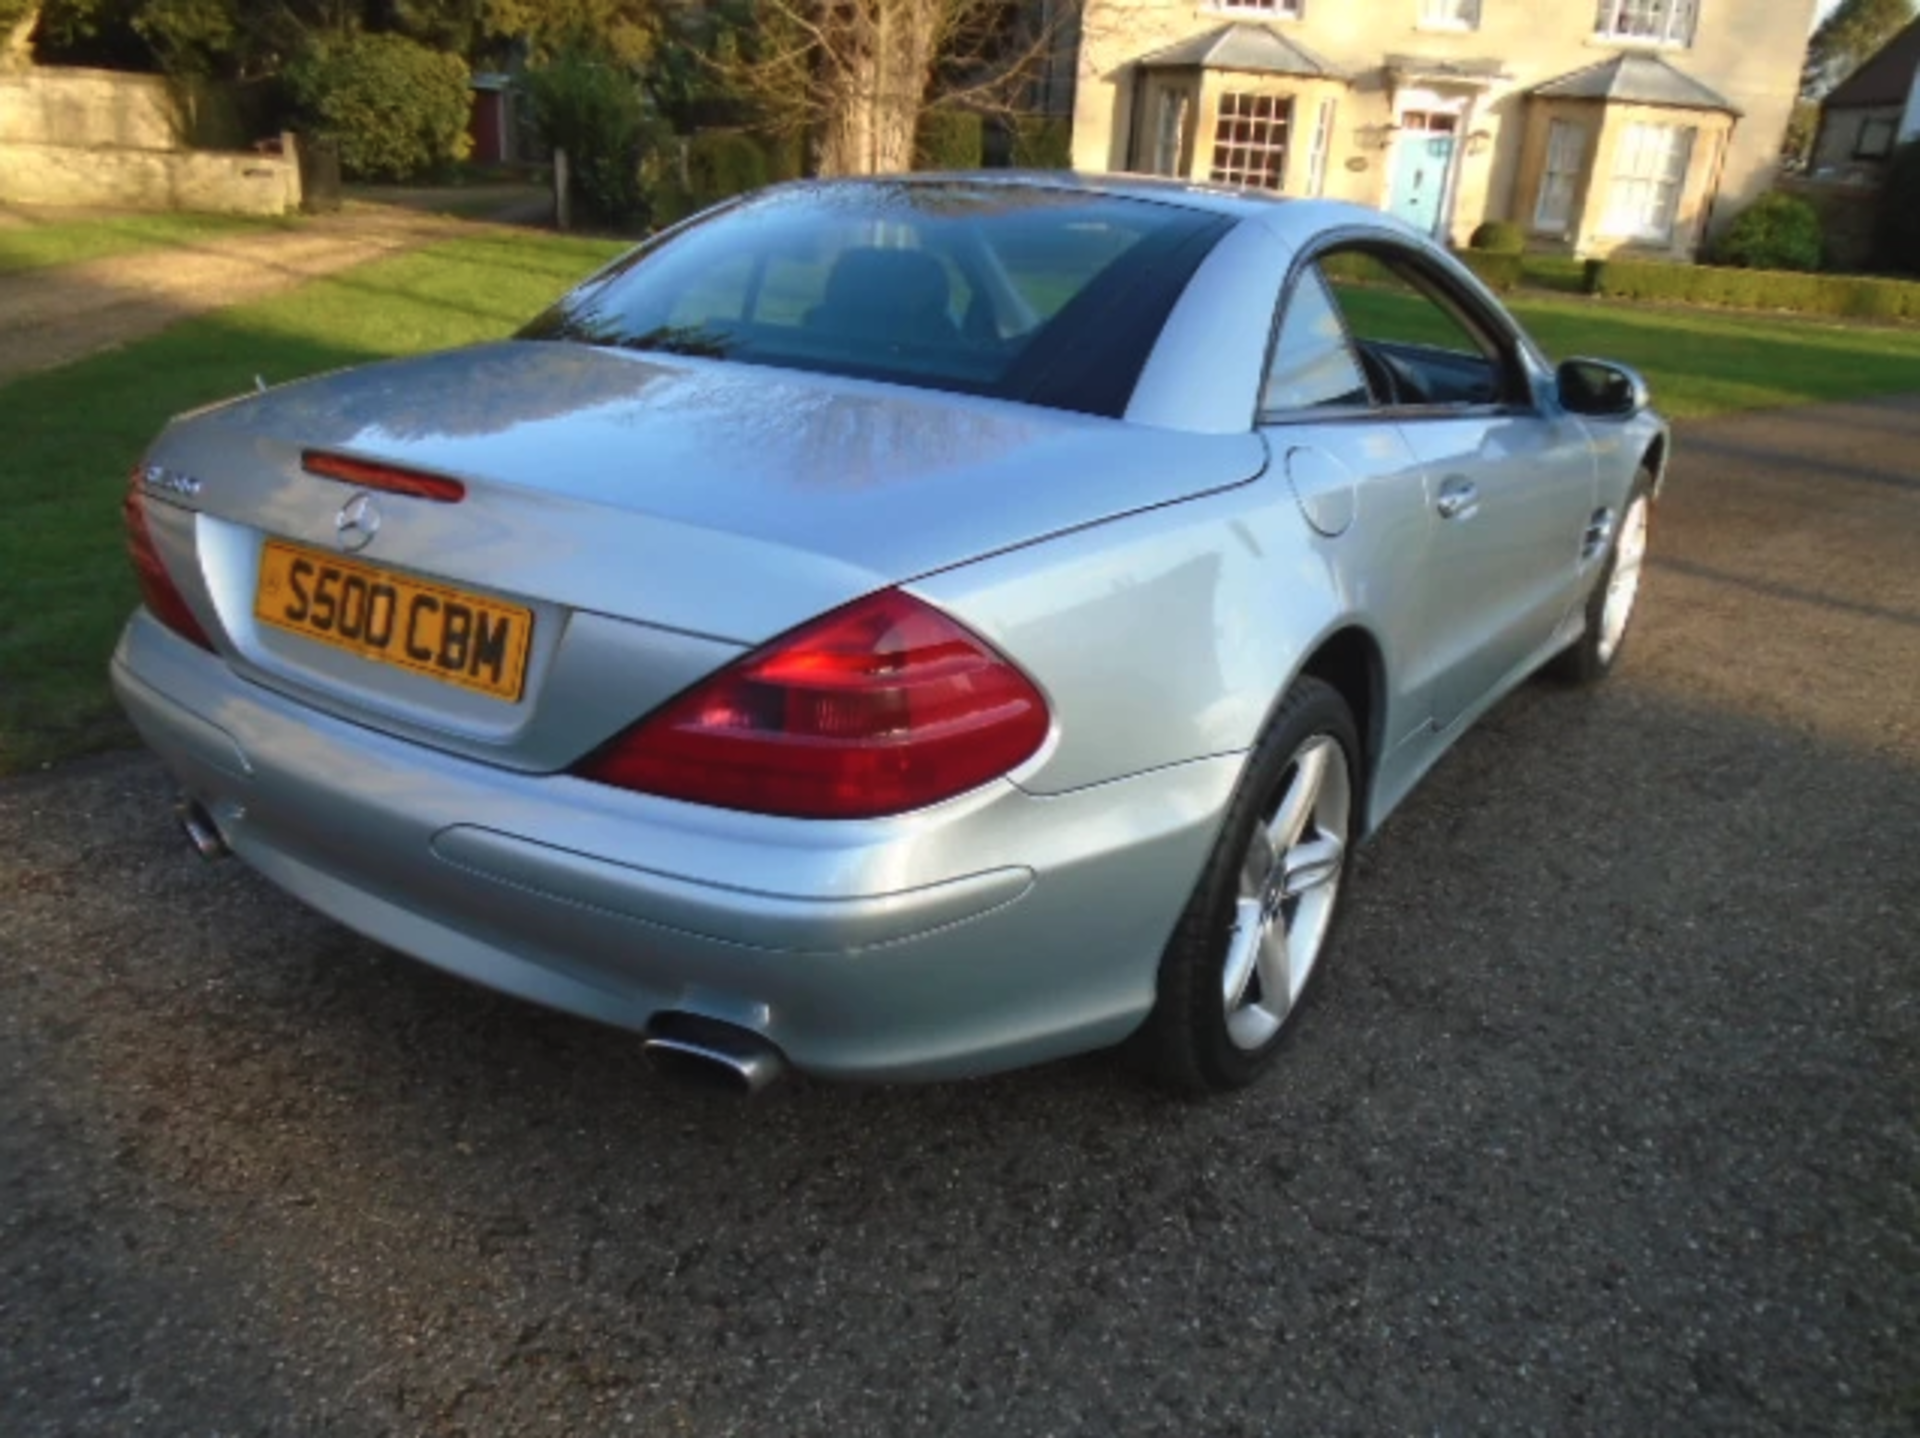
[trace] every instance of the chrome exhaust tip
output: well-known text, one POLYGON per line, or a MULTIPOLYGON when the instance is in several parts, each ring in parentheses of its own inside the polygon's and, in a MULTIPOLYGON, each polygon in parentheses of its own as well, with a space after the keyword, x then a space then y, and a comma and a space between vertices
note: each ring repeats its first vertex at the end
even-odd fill
POLYGON ((657 1067, 686 1079, 745 1095, 759 1092, 779 1078, 787 1066, 783 1055, 769 1040, 745 1028, 693 1014, 670 1012, 657 1015, 646 1030, 642 1049, 657 1067))
POLYGON ((175 804, 174 812, 177 820, 190 843, 201 858, 211 862, 228 856, 231 850, 208 810, 196 800, 182 797, 175 804))

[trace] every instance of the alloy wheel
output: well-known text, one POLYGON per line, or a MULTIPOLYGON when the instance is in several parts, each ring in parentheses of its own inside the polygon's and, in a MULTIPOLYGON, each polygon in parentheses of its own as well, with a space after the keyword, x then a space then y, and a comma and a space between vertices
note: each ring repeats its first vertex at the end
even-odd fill
POLYGON ((1625 635, 1637 599, 1648 541, 1648 501, 1644 495, 1637 495, 1629 506, 1618 536, 1600 619, 1597 653, 1602 664, 1610 663, 1625 635))
POLYGON ((1345 750, 1335 738, 1319 733, 1298 747, 1279 780, 1277 804, 1261 824, 1256 824, 1241 865, 1230 936, 1221 975, 1228 1036, 1237 1049, 1258 1050, 1276 1035, 1305 988, 1327 937, 1344 868, 1351 822, 1352 782, 1345 750))

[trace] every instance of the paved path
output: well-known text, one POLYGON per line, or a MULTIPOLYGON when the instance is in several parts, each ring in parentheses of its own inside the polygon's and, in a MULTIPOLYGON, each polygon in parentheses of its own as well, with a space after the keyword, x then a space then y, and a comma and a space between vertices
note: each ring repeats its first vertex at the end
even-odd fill
POLYGON ((210 237, 185 244, 133 252, 82 264, 0 274, 0 382, 26 371, 54 366, 156 333, 184 317, 267 295, 318 277, 472 229, 461 221, 396 207, 355 206, 338 214, 308 218, 295 228, 210 237))
POLYGON ((1549 1434, 1910 1435, 1920 1420, 1920 491, 1920 400, 1714 421, 1684 431, 1640 623, 1616 677, 1591 696, 1531 685, 1493 713, 1364 853, 1344 940, 1271 1083, 1205 1107, 1159 1100, 1097 1058, 965 1086, 872 1091, 790 1083, 745 1106, 653 1078, 629 1037, 542 1013, 432 974, 307 913, 237 867, 195 861, 164 816, 168 785, 152 761, 127 755, 0 787, 0 1400, 9 1438, 147 1433, 403 1435, 1549 1434))

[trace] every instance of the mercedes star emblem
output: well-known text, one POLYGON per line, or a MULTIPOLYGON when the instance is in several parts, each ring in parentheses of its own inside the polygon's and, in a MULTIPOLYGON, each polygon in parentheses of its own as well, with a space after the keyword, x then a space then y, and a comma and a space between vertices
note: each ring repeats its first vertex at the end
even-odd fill
POLYGON ((345 551, 354 552, 364 549, 373 539, 380 527, 380 513, 367 493, 357 493, 349 499, 336 516, 335 526, 338 542, 345 551))

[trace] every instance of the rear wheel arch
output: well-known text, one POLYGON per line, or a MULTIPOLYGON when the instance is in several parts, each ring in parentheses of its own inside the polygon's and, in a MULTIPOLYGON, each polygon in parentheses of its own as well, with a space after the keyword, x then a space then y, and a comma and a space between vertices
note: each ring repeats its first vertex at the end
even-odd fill
POLYGON ((1317 644, 1299 668, 1298 675, 1314 677, 1329 685, 1340 695, 1351 713, 1362 750, 1356 757, 1357 811, 1365 828, 1371 781, 1384 745, 1386 676, 1383 654, 1375 637, 1361 625, 1351 624, 1331 632, 1317 644))

